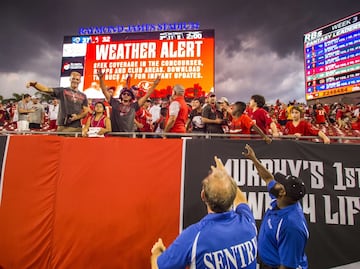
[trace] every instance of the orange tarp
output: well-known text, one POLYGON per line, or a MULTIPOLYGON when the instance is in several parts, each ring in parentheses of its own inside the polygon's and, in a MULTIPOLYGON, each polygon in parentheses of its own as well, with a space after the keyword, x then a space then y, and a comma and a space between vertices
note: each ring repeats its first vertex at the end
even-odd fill
POLYGON ((151 247, 161 235, 168 246, 175 238, 179 231, 182 140, 168 139, 94 138, 75 138, 51 136, 11 136, 4 168, 2 201, 0 207, 0 268, 103 268, 149 268, 149 259, 151 247))

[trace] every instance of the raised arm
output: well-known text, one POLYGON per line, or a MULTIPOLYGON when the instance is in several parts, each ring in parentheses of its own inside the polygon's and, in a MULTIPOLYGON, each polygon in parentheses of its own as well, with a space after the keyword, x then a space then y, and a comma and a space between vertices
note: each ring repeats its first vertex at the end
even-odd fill
MULTIPOLYGON (((240 204, 243 203, 247 203, 247 200, 245 195, 241 190, 238 186, 236 196, 234 200, 233 204, 235 208, 240 204)), ((214 169, 219 169, 223 171, 224 173, 228 174, 223 164, 220 159, 215 156, 214 159, 215 159, 216 167, 211 167, 214 172, 214 169)), ((232 177, 231 180, 234 180, 232 177)))
POLYGON ((202 116, 201 118, 203 123, 206 124, 220 124, 224 121, 223 120, 217 117, 216 119, 209 119, 211 111, 211 107, 208 103, 208 105, 206 105, 202 111, 202 116))
POLYGON ((233 203, 235 209, 239 204, 246 203, 247 203, 247 200, 245 195, 241 190, 238 186, 236 196, 233 203))
POLYGON ((85 105, 87 106, 82 106, 82 110, 79 114, 73 113, 75 114, 71 114, 71 121, 73 121, 80 120, 84 118, 88 115, 89 111, 89 106, 85 105))
POLYGON ((266 169, 264 165, 258 160, 253 149, 249 146, 251 145, 246 144, 245 148, 246 150, 246 152, 242 152, 243 155, 251 160, 254 164, 255 168, 256 168, 259 175, 266 183, 268 185, 271 180, 273 180, 274 177, 270 171, 266 169))
POLYGON ((251 128, 259 134, 267 144, 270 144, 272 141, 272 139, 265 134, 264 133, 255 123, 251 128))
POLYGON ((18 105, 17 108, 18 113, 21 114, 26 114, 31 113, 36 111, 33 109, 26 109, 24 103, 22 103, 25 101, 21 101, 23 102, 21 103, 22 105, 18 105))
POLYGON ((153 246, 151 250, 151 256, 150 261, 151 265, 151 269, 158 269, 157 260, 160 255, 166 250, 166 248, 161 238, 158 239, 158 240, 153 246))
POLYGON ((82 136, 84 137, 88 136, 88 133, 91 121, 91 117, 89 117, 86 122, 84 126, 83 124, 82 131, 82 136))
POLYGON ((141 107, 150 96, 153 92, 159 83, 161 79, 161 78, 160 74, 155 80, 152 85, 148 90, 145 95, 141 97, 138 101, 138 105, 141 107))
POLYGON ((106 72, 104 72, 100 69, 98 69, 97 72, 97 74, 99 78, 100 83, 100 87, 102 91, 103 95, 104 93, 105 98, 109 103, 111 96, 107 89, 107 85, 106 87, 104 79, 103 77, 105 73, 106 72))
POLYGON ((202 122, 206 124, 220 124, 224 121, 222 119, 218 118, 214 119, 210 119, 205 117, 202 117, 202 122))
POLYGON ((275 137, 279 137, 280 135, 277 127, 275 123, 273 122, 271 122, 270 125, 270 127, 272 131, 272 136, 275 137))
POLYGON ((32 87, 41 92, 50 94, 54 92, 54 90, 53 89, 46 86, 35 81, 29 81, 28 83, 27 81, 26 88, 32 87))
POLYGON ((322 140, 323 140, 324 144, 330 144, 330 140, 326 135, 324 132, 320 131, 319 130, 318 135, 322 140))
POLYGON ((169 132, 174 125, 175 121, 177 116, 173 115, 170 115, 167 122, 163 132, 165 133, 169 132))

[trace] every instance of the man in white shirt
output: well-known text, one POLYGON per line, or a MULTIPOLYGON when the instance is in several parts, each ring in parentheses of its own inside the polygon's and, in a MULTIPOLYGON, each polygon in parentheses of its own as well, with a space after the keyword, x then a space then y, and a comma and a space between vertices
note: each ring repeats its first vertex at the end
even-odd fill
POLYGON ((31 107, 31 97, 29 94, 25 94, 22 100, 18 102, 17 110, 18 114, 18 131, 28 131, 29 129, 29 113, 34 112, 34 111, 31 107))
POLYGON ((149 111, 152 116, 152 123, 154 124, 160 117, 161 103, 161 99, 156 98, 155 100, 154 98, 153 105, 151 107, 149 111))
POLYGON ((49 105, 49 125, 49 130, 54 130, 54 132, 57 128, 57 121, 59 109, 59 102, 57 99, 53 99, 52 102, 53 103, 49 105))

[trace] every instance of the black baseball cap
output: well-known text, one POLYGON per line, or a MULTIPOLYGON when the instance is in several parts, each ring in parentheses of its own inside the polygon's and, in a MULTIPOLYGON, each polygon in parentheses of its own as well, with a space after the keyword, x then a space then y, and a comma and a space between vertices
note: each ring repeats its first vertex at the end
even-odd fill
POLYGON ((281 173, 277 172, 274 176, 275 180, 279 183, 283 185, 286 191, 286 196, 293 198, 296 201, 302 199, 306 193, 306 188, 304 182, 299 178, 291 175, 287 175, 287 176, 281 173))

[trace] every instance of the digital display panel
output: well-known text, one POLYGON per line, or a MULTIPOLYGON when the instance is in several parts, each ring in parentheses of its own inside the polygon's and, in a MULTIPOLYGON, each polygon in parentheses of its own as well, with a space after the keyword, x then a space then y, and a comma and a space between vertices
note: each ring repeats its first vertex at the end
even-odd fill
POLYGON ((136 85, 146 92, 158 75, 161 75, 161 81, 152 97, 165 97, 171 94, 173 85, 180 84, 185 86, 185 97, 200 97, 213 90, 214 86, 214 30, 199 30, 195 31, 153 32, 111 34, 82 36, 64 36, 60 86, 69 87, 70 72, 77 71, 83 76, 79 89, 85 93, 88 98, 104 98, 99 85, 97 70, 102 69, 105 73, 105 85, 116 87, 115 96, 118 96, 121 89, 126 86, 128 74, 130 78, 130 85, 136 85))
POLYGON ((305 34, 304 37, 304 54, 305 84, 306 88, 305 96, 307 101, 315 99, 350 93, 360 90, 360 12, 325 26, 305 34))

